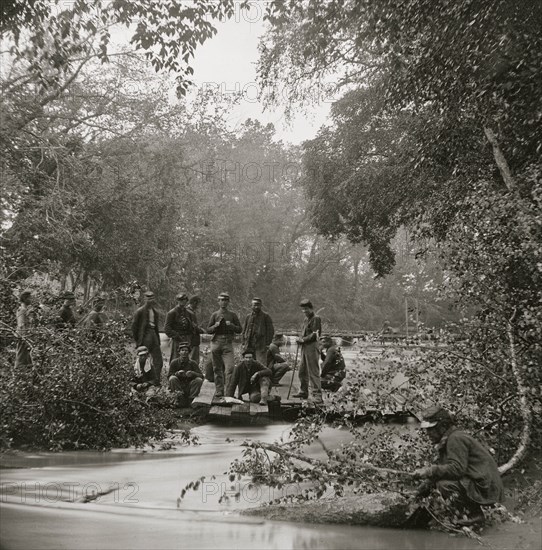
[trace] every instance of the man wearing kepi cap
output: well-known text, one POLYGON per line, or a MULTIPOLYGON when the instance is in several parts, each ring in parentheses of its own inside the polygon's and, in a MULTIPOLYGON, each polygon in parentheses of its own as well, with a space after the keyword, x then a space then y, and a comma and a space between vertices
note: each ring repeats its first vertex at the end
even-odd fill
POLYGON ((147 291, 144 295, 144 305, 137 309, 134 315, 132 323, 132 333, 136 346, 146 346, 152 358, 153 371, 155 384, 159 387, 160 383, 161 373, 163 364, 162 355, 160 347, 159 324, 159 317, 158 312, 155 307, 155 297, 153 291, 147 291))
POLYGON ((267 361, 267 350, 273 339, 274 329, 272 319, 267 313, 262 310, 262 300, 257 297, 253 297, 251 307, 252 311, 245 317, 242 334, 243 339, 242 344, 244 349, 250 349, 254 350, 258 362, 265 365, 267 361))
POLYGON ((301 358, 299 370, 300 392, 293 396, 304 399, 308 399, 309 389, 309 385, 311 389, 311 399, 315 405, 320 405, 323 403, 322 396, 319 363, 319 353, 317 345, 318 340, 321 333, 321 319, 313 313, 313 306, 310 300, 304 299, 299 304, 305 316, 301 337, 297 339, 297 344, 301 346, 301 358))
POLYGON ((185 292, 181 292, 176 295, 177 305, 167 313, 164 330, 167 336, 172 338, 170 360, 170 362, 178 356, 178 347, 181 342, 190 342, 194 331, 190 313, 186 309, 188 302, 188 296, 185 292))
POLYGON ((213 366, 214 380, 216 388, 215 397, 221 399, 224 395, 224 391, 227 386, 234 367, 233 341, 234 335, 242 332, 241 324, 236 314, 228 310, 230 298, 228 293, 222 291, 218 298, 220 308, 212 314, 208 324, 207 332, 213 335, 211 341, 211 350, 213 366))
POLYGON ((437 488, 444 498, 450 499, 457 507, 471 516, 469 522, 484 520, 480 505, 488 505, 503 501, 504 489, 497 465, 490 453, 481 443, 455 426, 451 414, 440 406, 434 406, 422 412, 420 426, 435 445, 438 452, 438 463, 429 467, 415 471, 415 476, 425 479, 418 490, 418 495, 426 496, 433 487, 437 488))
POLYGON ((178 357, 171 362, 169 367, 168 376, 169 389, 179 394, 179 403, 183 406, 189 406, 194 398, 198 396, 203 382, 203 376, 197 363, 189 359, 190 345, 188 342, 181 342, 178 346, 178 357))
POLYGON ((149 354, 149 351, 146 346, 139 346, 136 350, 137 357, 134 366, 134 388, 138 391, 145 391, 154 381, 154 372, 152 366, 152 360, 149 354))
POLYGON ((249 348, 243 351, 243 360, 234 368, 233 373, 228 382, 226 391, 226 395, 233 398, 237 388, 238 394, 238 398, 241 399, 243 395, 248 393, 250 401, 262 405, 267 405, 269 397, 270 379, 272 375, 272 371, 254 359, 255 351, 249 348))

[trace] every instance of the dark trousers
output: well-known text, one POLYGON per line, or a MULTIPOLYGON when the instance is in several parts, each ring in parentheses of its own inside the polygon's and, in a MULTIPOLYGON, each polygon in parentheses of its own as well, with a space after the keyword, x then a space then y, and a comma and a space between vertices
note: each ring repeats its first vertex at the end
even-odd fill
POLYGON ((189 359, 195 362, 199 365, 200 361, 200 346, 198 345, 193 347, 192 347, 191 351, 189 355, 189 359))
POLYGON ((211 344, 211 350, 213 366, 214 381, 216 388, 215 397, 220 397, 224 396, 225 387, 227 387, 234 368, 234 362, 233 343, 229 337, 219 335, 211 344))
POLYGON ((181 381, 176 375, 170 376, 168 381, 169 385, 169 389, 174 392, 181 392, 187 397, 190 402, 196 397, 198 396, 204 379, 198 377, 190 380, 181 381))
POLYGON ((312 397, 315 402, 321 402, 322 398, 320 374, 319 361, 319 354, 316 342, 312 342, 307 344, 303 344, 301 348, 301 357, 299 370, 300 392, 306 396, 308 396, 310 384, 312 397))
POLYGON ((269 377, 259 377, 256 383, 251 383, 248 371, 245 365, 241 364, 235 367, 228 383, 226 395, 230 397, 234 397, 235 390, 239 387, 239 399, 241 399, 244 393, 249 393, 249 397, 250 401, 256 403, 263 399, 267 400, 269 393, 269 389, 271 382, 269 377))
POLYGON ((271 369, 272 371, 272 376, 271 380, 273 384, 278 384, 285 373, 289 371, 289 365, 285 362, 283 363, 277 363, 273 365, 271 369))
POLYGON ((161 383, 161 375, 163 364, 163 360, 160 345, 160 340, 153 329, 148 328, 146 331, 141 345, 146 346, 152 358, 154 374, 154 383, 159 386, 161 383))
POLYGON ((24 340, 20 339, 17 342, 15 361, 15 366, 21 366, 25 365, 32 366, 32 361, 30 353, 30 349, 27 343, 24 340))

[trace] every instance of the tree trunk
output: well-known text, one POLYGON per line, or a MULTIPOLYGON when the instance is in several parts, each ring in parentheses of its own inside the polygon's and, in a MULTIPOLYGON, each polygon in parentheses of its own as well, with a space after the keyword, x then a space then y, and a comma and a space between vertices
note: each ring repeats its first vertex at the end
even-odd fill
POLYGON ((507 323, 507 334, 510 346, 510 358, 512 371, 517 382, 520 405, 520 409, 523 420, 523 428, 519 446, 514 454, 506 464, 499 466, 499 472, 503 474, 510 470, 525 458, 530 443, 532 426, 532 414, 528 399, 528 392, 521 368, 518 364, 513 329, 512 320, 516 313, 507 323))
POLYGON ((488 127, 484 127, 484 132, 489 143, 492 145, 494 158, 507 189, 511 192, 517 193, 517 187, 514 179, 511 173, 509 166, 497 140, 496 136, 492 129, 488 127))

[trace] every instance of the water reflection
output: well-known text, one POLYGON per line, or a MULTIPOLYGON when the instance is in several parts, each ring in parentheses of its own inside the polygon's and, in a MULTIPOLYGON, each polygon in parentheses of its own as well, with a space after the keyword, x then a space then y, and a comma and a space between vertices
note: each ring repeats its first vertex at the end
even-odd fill
MULTIPOLYGON (((241 454, 239 443, 246 439, 261 439, 269 442, 287 433, 289 425, 274 425, 263 427, 228 427, 208 425, 196 429, 203 445, 196 447, 184 447, 162 454, 137 452, 36 454, 19 457, 18 464, 34 464, 33 468, 1 470, 1 484, 11 490, 3 492, 0 524, 3 549, 51 548, 301 548, 355 549, 372 548, 450 548, 450 537, 440 533, 405 531, 333 525, 313 525, 283 522, 272 522, 235 515, 234 510, 255 504, 266 495, 246 492, 239 502, 219 504, 220 491, 204 485, 198 491, 189 493, 178 509, 177 500, 183 487, 196 477, 205 476, 217 486, 230 486, 225 473, 230 462, 241 454), (92 483, 101 488, 118 482, 118 489, 87 504, 67 502, 65 498, 55 498, 55 492, 44 493, 40 488, 58 485, 69 486, 81 492, 85 484, 90 488, 92 483), (18 485, 19 492, 11 491, 18 485)), ((324 433, 327 445, 338 444, 344 435, 331 432, 324 433)), ((477 548, 476 543, 467 539, 456 539, 453 548, 477 548)))
MULTIPOLYGON (((0 483, 2 487, 0 523, 2 549, 56 548, 218 548, 287 549, 291 548, 362 549, 388 549, 479 548, 473 540, 453 539, 442 533, 334 525, 317 525, 268 521, 236 515, 235 510, 256 505, 278 495, 265 488, 249 488, 246 482, 232 488, 226 473, 230 462, 242 454, 240 443, 247 439, 257 439, 270 442, 288 435, 290 424, 261 426, 225 426, 208 424, 194 429, 200 439, 201 446, 182 447, 164 452, 119 450, 108 453, 91 452, 31 453, 3 457, 0 483), (180 492, 189 482, 203 476, 207 478, 196 491, 190 491, 180 503, 180 492), (224 492, 231 494, 229 502, 219 503, 224 492), (86 504, 83 497, 93 492, 96 497, 86 504), (240 499, 232 498, 239 491, 240 499)), ((327 448, 332 448, 349 439, 348 431, 325 429, 320 437, 327 448)), ((359 355, 359 349, 354 347, 343 350, 348 364, 359 355)), ((325 454, 322 445, 316 442, 308 450, 315 458, 325 454)), ((406 426, 391 429, 412 429, 406 426)), ((376 426, 375 433, 380 429, 390 429, 376 426)))

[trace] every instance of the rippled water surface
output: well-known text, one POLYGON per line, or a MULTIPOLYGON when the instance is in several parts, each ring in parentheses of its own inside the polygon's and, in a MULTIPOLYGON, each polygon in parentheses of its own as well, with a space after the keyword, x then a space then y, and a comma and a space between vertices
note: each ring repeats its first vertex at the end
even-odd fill
MULTIPOLYGON (((402 549, 479 548, 474 541, 464 538, 451 538, 443 533, 267 521, 240 516, 234 511, 252 506, 277 495, 265 489, 239 485, 232 490, 226 474, 230 462, 242 454, 240 443, 249 438, 272 442, 286 433, 290 425, 246 426, 228 426, 208 424, 195 429, 202 445, 153 452, 117 450, 110 452, 24 453, 3 458, 0 473, 2 492, 0 521, 2 549, 100 548, 104 549, 145 548, 255 548, 402 549), (191 491, 180 503, 179 496, 187 483, 203 476, 207 478, 196 491, 191 491), (94 495, 109 491, 89 502, 83 502, 83 495, 94 495), (231 497, 227 503, 220 503, 218 498, 225 493, 231 497), (234 492, 240 492, 240 498, 234 498, 234 492)), ((348 437, 347 433, 327 430, 322 436, 327 447, 332 447, 348 437)), ((349 362, 357 353, 353 349, 344 354, 349 362)), ((316 456, 323 449, 316 445, 311 450, 316 456)))

